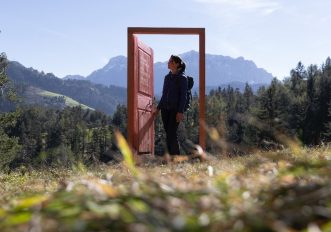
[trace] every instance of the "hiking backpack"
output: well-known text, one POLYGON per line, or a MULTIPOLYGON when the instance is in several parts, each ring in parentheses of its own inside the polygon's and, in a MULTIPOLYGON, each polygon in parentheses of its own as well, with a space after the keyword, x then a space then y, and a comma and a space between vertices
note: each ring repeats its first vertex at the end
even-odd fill
POLYGON ((186 105, 185 103, 184 111, 186 111, 191 107, 192 97, 193 99, 192 94, 192 92, 191 91, 193 87, 194 83, 194 81, 193 77, 189 76, 187 76, 188 85, 187 92, 186 105))
MULTIPOLYGON (((194 80, 193 77, 189 76, 187 76, 187 78, 188 86, 186 96, 187 94, 186 98, 186 102, 184 108, 184 112, 188 110, 191 106, 192 98, 193 98, 192 95, 191 90, 194 84, 194 80)), ((177 86, 179 89, 179 79, 177 79, 177 86)))

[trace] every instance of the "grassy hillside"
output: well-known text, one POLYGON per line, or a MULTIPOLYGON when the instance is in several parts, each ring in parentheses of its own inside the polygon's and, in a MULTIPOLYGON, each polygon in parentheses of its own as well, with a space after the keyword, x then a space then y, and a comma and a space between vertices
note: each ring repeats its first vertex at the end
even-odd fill
POLYGON ((40 105, 44 107, 60 108, 62 109, 68 106, 71 107, 80 106, 84 109, 87 109, 94 110, 94 109, 71 98, 65 95, 49 91, 35 87, 31 86, 27 86, 21 97, 24 103, 27 104, 40 105))
MULTIPOLYGON (((34 96, 30 99, 31 96, 25 90, 29 91, 34 88, 41 89, 71 98, 78 102, 97 110, 110 115, 115 111, 118 104, 126 104, 126 96, 127 92, 125 88, 110 86, 107 87, 99 84, 94 84, 85 80, 65 80, 58 78, 51 73, 40 72, 32 68, 27 68, 15 61, 9 63, 7 70, 7 75, 14 85, 16 92, 23 97, 23 100, 29 101, 39 105, 54 107, 58 107, 63 103, 61 98, 43 101, 38 102, 39 99, 34 96)), ((70 100, 66 100, 66 103, 72 104, 70 100)), ((1 104, 0 109, 1 111, 1 104)))
POLYGON ((175 163, 164 165, 151 162, 138 167, 134 166, 125 145, 120 145, 125 158, 123 163, 95 167, 93 170, 86 170, 81 164, 71 170, 56 170, 34 171, 23 170, 13 173, 0 175, 0 231, 202 231, 331 231, 331 146, 308 149, 294 150, 288 149, 279 151, 259 153, 233 158, 218 156, 203 163, 195 162, 175 163))
POLYGON ((41 96, 48 97, 63 97, 65 102, 65 105, 71 107, 80 106, 84 109, 87 109, 94 110, 94 109, 90 107, 80 103, 77 101, 67 96, 66 96, 59 94, 44 90, 38 90, 38 88, 36 93, 41 96))

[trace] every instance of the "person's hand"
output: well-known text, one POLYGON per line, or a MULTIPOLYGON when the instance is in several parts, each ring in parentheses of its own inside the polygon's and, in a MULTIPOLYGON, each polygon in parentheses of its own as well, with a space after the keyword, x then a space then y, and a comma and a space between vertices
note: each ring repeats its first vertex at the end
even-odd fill
POLYGON ((176 120, 177 122, 181 122, 184 118, 184 114, 183 113, 179 113, 179 111, 176 115, 176 120))
POLYGON ((158 115, 160 110, 158 109, 154 109, 152 113, 152 116, 154 120, 155 120, 158 115))

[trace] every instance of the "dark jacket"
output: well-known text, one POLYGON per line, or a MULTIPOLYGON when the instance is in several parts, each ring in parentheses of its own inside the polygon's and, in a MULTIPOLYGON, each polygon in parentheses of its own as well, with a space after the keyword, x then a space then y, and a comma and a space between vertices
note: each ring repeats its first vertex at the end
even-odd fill
POLYGON ((185 72, 176 73, 178 74, 173 74, 170 72, 166 75, 164 79, 163 90, 161 99, 157 107, 159 109, 175 110, 180 113, 184 113, 184 108, 186 103, 188 83, 187 82, 187 78, 184 73, 185 72))

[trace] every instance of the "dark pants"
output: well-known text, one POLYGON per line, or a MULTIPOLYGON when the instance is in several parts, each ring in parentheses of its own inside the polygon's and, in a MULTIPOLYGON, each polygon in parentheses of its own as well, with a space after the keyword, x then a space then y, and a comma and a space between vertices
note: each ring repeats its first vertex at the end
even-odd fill
POLYGON ((166 140, 167 150, 170 155, 179 155, 180 153, 178 139, 177 135, 177 131, 179 124, 176 120, 176 116, 177 112, 176 110, 170 110, 162 109, 161 112, 162 120, 163 124, 166 134, 166 140))
POLYGON ((180 146, 184 152, 185 154, 190 155, 195 151, 196 147, 196 146, 189 138, 186 131, 185 124, 186 123, 182 122, 179 125, 177 132, 178 138, 178 139, 180 146))

